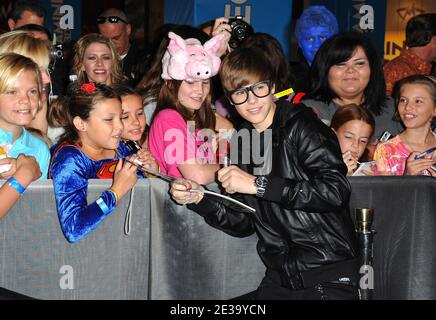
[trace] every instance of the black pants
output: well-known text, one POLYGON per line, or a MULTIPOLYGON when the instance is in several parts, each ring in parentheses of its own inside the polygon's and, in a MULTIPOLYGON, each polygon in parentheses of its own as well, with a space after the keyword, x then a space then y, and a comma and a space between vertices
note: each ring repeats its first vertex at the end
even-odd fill
POLYGON ((295 277, 292 285, 289 279, 280 272, 268 269, 264 278, 256 291, 246 294, 235 299, 279 300, 359 300, 359 294, 357 285, 358 281, 358 263, 357 259, 352 259, 319 267, 302 273, 300 278, 295 277))
POLYGON ((357 286, 351 284, 343 284, 338 281, 330 282, 325 282, 319 283, 314 286, 298 290, 294 290, 280 286, 270 278, 266 276, 262 281, 254 296, 253 297, 258 300, 358 300, 359 296, 357 286))

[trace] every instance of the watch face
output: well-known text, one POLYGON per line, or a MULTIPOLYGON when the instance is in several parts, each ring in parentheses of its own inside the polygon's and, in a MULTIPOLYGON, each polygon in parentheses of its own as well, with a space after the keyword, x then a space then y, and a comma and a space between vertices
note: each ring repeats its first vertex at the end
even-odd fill
POLYGON ((256 184, 258 187, 262 187, 263 188, 267 186, 268 182, 267 178, 265 176, 261 176, 256 179, 256 184))

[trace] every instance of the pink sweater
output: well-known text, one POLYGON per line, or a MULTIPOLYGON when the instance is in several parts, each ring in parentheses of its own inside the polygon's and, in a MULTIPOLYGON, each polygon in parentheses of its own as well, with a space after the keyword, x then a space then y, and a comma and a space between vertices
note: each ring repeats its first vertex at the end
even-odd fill
POLYGON ((207 129, 195 128, 194 122, 189 122, 190 127, 188 131, 188 124, 178 112, 172 109, 164 109, 157 114, 151 126, 149 134, 149 148, 159 165, 162 173, 168 174, 174 177, 181 178, 182 176, 178 168, 178 164, 191 163, 216 163, 214 148, 212 143, 206 142, 202 137, 207 129))

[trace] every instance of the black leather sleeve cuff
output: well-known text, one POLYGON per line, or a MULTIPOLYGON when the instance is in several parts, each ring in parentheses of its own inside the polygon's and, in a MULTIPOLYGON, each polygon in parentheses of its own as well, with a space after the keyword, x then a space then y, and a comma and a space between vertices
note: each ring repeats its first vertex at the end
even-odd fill
POLYGON ((288 182, 286 179, 276 176, 272 177, 268 175, 268 185, 267 185, 263 199, 270 201, 277 202, 281 202, 282 198, 283 191, 288 184, 288 182))
POLYGON ((209 214, 207 213, 212 213, 216 212, 218 206, 216 201, 214 201, 210 199, 204 195, 202 200, 197 204, 188 204, 187 207, 191 210, 196 211, 199 215, 203 216, 209 214))

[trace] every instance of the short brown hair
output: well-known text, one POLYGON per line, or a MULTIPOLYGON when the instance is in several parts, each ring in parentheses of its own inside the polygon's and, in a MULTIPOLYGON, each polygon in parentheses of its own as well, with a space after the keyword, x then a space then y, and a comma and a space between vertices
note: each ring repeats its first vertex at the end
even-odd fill
POLYGON ((220 74, 223 89, 228 93, 234 90, 252 83, 253 79, 257 79, 258 81, 269 80, 275 85, 276 79, 274 79, 274 70, 271 66, 271 62, 268 60, 260 49, 252 47, 253 48, 239 48, 228 54, 221 65, 220 74))
POLYGON ((363 107, 359 105, 354 104, 350 104, 338 108, 332 118, 330 127, 337 131, 341 126, 350 121, 354 120, 358 120, 363 122, 369 125, 372 129, 370 137, 374 133, 375 127, 375 121, 373 116, 370 111, 363 107))

